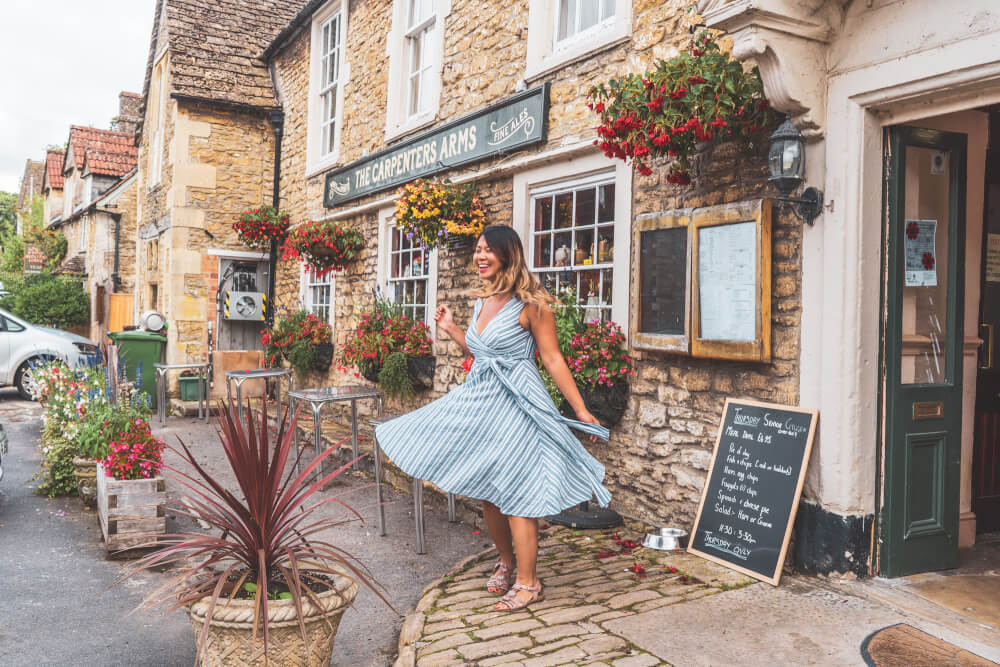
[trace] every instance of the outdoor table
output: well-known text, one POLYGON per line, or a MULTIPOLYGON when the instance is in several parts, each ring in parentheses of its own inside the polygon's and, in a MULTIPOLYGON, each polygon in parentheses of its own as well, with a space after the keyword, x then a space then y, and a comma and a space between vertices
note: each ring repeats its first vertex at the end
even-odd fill
POLYGON ((155 363, 157 401, 158 417, 160 424, 165 421, 166 386, 165 375, 168 371, 189 369, 197 371, 198 381, 198 417, 208 421, 209 409, 207 391, 208 387, 207 376, 208 363, 169 364, 163 363, 155 363))
MULTIPOLYGON (((356 469, 358 454, 358 431, 356 401, 364 399, 375 399, 378 418, 382 416, 383 404, 383 394, 375 388, 361 385, 346 385, 340 386, 304 389, 289 392, 289 409, 292 410, 292 400, 308 402, 312 410, 314 426, 314 444, 316 455, 320 454, 321 431, 320 412, 325 404, 349 401, 351 409, 351 426, 352 448, 354 462, 351 466, 356 469)), ((326 470, 325 461, 321 469, 326 470)), ((298 469, 301 470, 301 462, 298 469)), ((298 440, 296 446, 298 451, 298 440)))
POLYGON ((248 370, 234 370, 225 372, 226 381, 227 405, 232 406, 231 382, 236 384, 236 397, 239 419, 242 425, 243 419, 242 385, 245 381, 253 379, 263 379, 265 383, 265 395, 267 390, 267 379, 275 378, 277 389, 276 396, 278 408, 277 416, 280 422, 281 394, 281 378, 287 379, 288 385, 288 391, 291 392, 293 385, 292 370, 288 368, 259 368, 248 370))

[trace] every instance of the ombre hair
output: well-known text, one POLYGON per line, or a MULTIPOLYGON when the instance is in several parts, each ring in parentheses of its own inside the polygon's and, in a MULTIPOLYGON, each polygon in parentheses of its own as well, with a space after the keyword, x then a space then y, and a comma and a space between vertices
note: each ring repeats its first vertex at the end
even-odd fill
POLYGON ((480 236, 503 265, 494 278, 477 289, 470 290, 470 295, 482 298, 487 298, 494 295, 511 293, 524 303, 540 306, 556 301, 541 284, 533 273, 529 270, 525 261, 523 247, 519 236, 511 227, 500 225, 492 225, 485 228, 480 236))

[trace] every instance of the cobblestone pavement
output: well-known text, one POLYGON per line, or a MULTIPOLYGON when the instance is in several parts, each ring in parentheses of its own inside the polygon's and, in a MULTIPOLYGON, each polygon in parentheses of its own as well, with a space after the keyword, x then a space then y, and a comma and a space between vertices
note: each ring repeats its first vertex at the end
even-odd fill
POLYGON ((515 612, 497 612, 492 609, 498 598, 485 590, 485 582, 497 557, 493 549, 471 557, 425 589, 415 612, 406 617, 401 633, 396 667, 494 666, 519 667, 545 667, 561 665, 611 665, 615 667, 650 667, 668 664, 604 628, 604 622, 754 584, 747 577, 682 552, 660 552, 638 546, 644 531, 640 524, 631 524, 618 531, 574 530, 553 525, 544 530, 539 550, 538 575, 544 586, 545 600, 515 612))

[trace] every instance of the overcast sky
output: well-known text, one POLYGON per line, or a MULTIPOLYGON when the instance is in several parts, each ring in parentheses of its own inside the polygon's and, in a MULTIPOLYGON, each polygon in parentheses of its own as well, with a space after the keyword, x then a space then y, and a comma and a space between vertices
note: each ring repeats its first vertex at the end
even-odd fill
POLYGON ((47 144, 65 144, 71 123, 108 129, 110 121, 118 113, 118 93, 123 90, 141 93, 156 0, 0 0, 0 191, 17 192, 26 159, 43 160, 47 144))

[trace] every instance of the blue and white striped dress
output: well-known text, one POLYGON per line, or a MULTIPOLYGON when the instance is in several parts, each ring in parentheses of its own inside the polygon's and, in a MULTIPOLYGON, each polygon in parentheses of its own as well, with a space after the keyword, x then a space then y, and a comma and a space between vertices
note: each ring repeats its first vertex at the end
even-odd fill
POLYGON ((482 303, 477 299, 465 342, 475 359, 466 381, 436 401, 377 426, 376 433, 380 447, 407 475, 430 481, 446 492, 491 502, 507 515, 533 517, 551 515, 594 497, 605 507, 612 496, 602 484, 605 468, 587 452, 567 426, 607 440, 610 432, 606 428, 562 417, 549 397, 534 361, 536 345, 533 335, 519 324, 519 315, 525 304, 515 297, 510 299, 486 326, 481 336, 475 330, 482 303))

